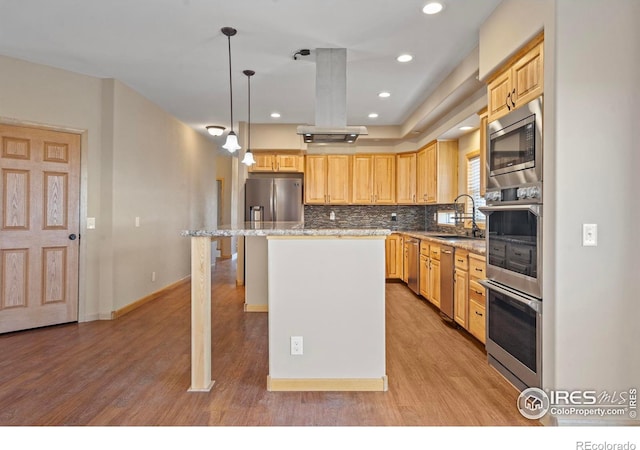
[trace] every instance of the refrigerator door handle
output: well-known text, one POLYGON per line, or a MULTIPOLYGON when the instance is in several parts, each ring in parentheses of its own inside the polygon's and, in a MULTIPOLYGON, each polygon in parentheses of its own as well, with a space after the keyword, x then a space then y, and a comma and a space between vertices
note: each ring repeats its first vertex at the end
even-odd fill
POLYGON ((278 221, 277 214, 277 186, 275 182, 273 184, 273 197, 272 195, 273 203, 273 213, 272 218, 273 216, 273 221, 276 222, 278 221))

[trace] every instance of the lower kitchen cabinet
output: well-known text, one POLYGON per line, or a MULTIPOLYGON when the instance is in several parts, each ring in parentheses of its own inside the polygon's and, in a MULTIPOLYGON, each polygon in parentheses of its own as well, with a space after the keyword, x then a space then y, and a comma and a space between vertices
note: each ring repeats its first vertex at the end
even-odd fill
POLYGON ((485 306, 479 304, 472 300, 469 303, 469 322, 468 331, 481 342, 484 344, 486 340, 485 336, 486 332, 485 306))
POLYGON ((468 327, 468 287, 469 283, 468 262, 468 253, 466 250, 456 249, 454 259, 455 263, 454 278, 454 321, 467 330, 468 327))
POLYGON ((403 278, 403 237, 399 234, 392 234, 387 237, 385 245, 385 257, 386 273, 385 275, 387 279, 399 279, 403 278))
POLYGON ((408 283, 409 277, 409 244, 407 239, 403 239, 403 261, 402 280, 406 283, 408 283))
POLYGON ((486 293, 485 289, 478 281, 485 278, 486 268, 486 258, 479 254, 469 253, 469 269, 468 298, 469 302, 468 311, 468 331, 481 342, 485 344, 486 338, 486 293))
POLYGON ((421 253, 420 257, 419 278, 419 287, 420 293, 424 298, 428 299, 430 294, 429 273, 430 260, 427 255, 421 253))
POLYGON ((440 275, 441 271, 440 260, 440 246, 431 244, 429 253, 430 257, 429 284, 430 291, 428 299, 433 304, 439 308, 440 306, 440 275))

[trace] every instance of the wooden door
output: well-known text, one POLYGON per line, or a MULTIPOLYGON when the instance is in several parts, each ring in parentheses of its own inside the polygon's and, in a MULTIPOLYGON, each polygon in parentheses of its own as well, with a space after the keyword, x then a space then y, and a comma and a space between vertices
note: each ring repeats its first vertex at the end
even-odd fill
POLYGON ((396 185, 395 178, 395 155, 375 155, 373 161, 374 196, 374 202, 377 204, 395 204, 395 189, 396 185))
POLYGON ((488 118, 490 122, 508 113, 513 107, 511 102, 507 102, 512 98, 508 95, 512 92, 511 74, 511 70, 507 69, 501 74, 488 84, 488 118))
POLYGON ((279 154, 275 156, 276 162, 276 170, 280 172, 299 172, 303 171, 301 162, 302 156, 298 155, 279 154))
POLYGON ((417 153, 416 160, 416 195, 417 203, 422 204, 426 203, 427 199, 427 186, 426 155, 426 147, 417 153))
POLYGON ((274 155, 256 152, 253 152, 255 163, 249 167, 249 172, 270 172, 274 171, 274 155))
POLYGON ((412 204, 416 202, 416 153, 409 154, 400 154, 397 158, 397 203, 412 204))
POLYGON ((373 185, 374 182, 372 166, 372 157, 368 155, 355 155, 353 161, 353 172, 352 176, 353 192, 352 202, 356 204, 370 204, 374 202, 373 185))
POLYGON ((400 279, 402 276, 402 240, 399 235, 395 234, 387 236, 385 245, 386 255, 386 278, 393 279, 400 279))
POLYGON ((438 171, 437 144, 434 143, 427 148, 425 160, 426 172, 425 180, 426 192, 426 203, 435 203, 438 198, 438 171))
POLYGON ((2 215, 0 242, 0 333, 76 321, 78 317, 78 286, 80 135, 23 127, 0 125, 0 168, 2 180, 0 184, 0 208, 2 215))
POLYGON ((543 44, 541 43, 528 52, 519 60, 514 65, 512 69, 512 90, 516 98, 516 107, 519 107, 543 94, 543 44))
POLYGON ((347 204, 351 202, 350 189, 350 155, 327 155, 327 188, 328 202, 331 204, 347 204))
POLYGON ((456 269, 454 273, 454 320, 464 328, 467 329, 468 325, 468 282, 468 272, 462 270, 456 269))
POLYGON ((305 202, 309 204, 322 204, 327 202, 326 187, 327 176, 326 157, 323 155, 309 155, 305 157, 306 161, 304 191, 305 189, 305 202))
POLYGON ((426 299, 428 299, 430 294, 429 291, 429 265, 430 261, 428 257, 424 255, 420 255, 419 280, 419 291, 422 296, 426 299))
POLYGON ((440 260, 431 259, 430 269, 429 276, 430 294, 431 294, 429 299, 435 306, 440 307, 440 260))

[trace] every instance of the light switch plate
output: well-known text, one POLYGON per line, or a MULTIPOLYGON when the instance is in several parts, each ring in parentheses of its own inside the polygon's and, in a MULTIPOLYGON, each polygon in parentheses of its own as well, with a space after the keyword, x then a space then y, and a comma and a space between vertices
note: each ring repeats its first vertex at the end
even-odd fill
POLYGON ((95 218, 93 217, 88 217, 87 220, 87 229, 95 229, 96 225, 95 218))
POLYGON ((582 245, 585 246, 597 246, 597 224, 583 224, 583 231, 582 236, 583 234, 582 245))

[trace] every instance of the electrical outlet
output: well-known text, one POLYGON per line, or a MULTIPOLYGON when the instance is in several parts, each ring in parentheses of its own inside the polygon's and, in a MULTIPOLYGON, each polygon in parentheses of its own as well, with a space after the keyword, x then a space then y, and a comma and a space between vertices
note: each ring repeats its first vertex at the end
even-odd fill
POLYGON ((151 281, 154 282, 156 281, 156 273, 154 270, 151 275, 151 281))
POLYGON ((397 215, 396 213, 392 213, 391 216, 391 220, 393 221, 397 221, 397 215))
POLYGON ((582 246, 597 246, 597 224, 583 224, 583 233, 582 246))
POLYGON ((335 213, 336 212, 332 211, 331 210, 329 219, 332 221, 334 221, 336 217, 335 214, 335 213))
POLYGON ((291 355, 303 355, 303 337, 301 336, 291 336, 290 340, 291 350, 291 355))
POLYGON ((135 227, 140 227, 140 217, 135 217, 135 227))

